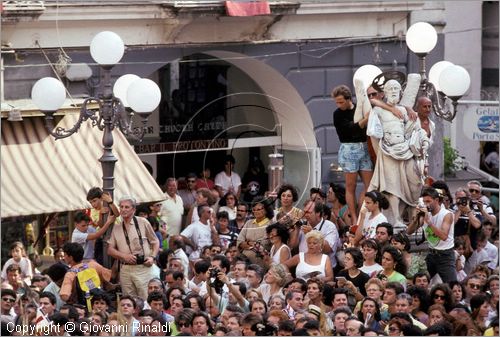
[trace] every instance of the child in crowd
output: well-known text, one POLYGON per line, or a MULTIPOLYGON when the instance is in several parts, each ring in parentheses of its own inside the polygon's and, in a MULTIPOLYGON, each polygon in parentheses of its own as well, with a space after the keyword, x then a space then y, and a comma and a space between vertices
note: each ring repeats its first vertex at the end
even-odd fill
POLYGON ((30 284, 31 279, 33 276, 32 264, 28 257, 26 256, 26 252, 23 243, 19 241, 15 241, 10 247, 10 255, 12 256, 4 265, 2 271, 1 277, 4 282, 7 278, 7 273, 6 271, 9 265, 16 264, 20 266, 21 272, 21 279, 28 284, 30 284))
POLYGON ((466 259, 464 255, 465 249, 465 243, 463 239, 461 238, 455 238, 455 247, 454 245, 455 251, 456 266, 457 276, 457 280, 461 282, 462 281, 467 277, 467 275, 464 270, 466 259))
POLYGON ((223 250, 227 250, 227 249, 231 243, 236 241, 238 237, 238 234, 234 232, 229 229, 229 213, 225 211, 221 211, 216 214, 217 219, 217 223, 216 227, 219 235, 220 240, 220 244, 223 248, 223 250))

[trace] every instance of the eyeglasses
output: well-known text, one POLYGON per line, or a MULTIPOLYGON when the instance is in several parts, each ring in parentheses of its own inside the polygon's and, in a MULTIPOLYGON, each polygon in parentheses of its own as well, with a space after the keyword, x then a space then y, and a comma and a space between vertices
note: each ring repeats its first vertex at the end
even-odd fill
POLYGON ((371 98, 377 96, 377 93, 375 92, 371 93, 369 93, 367 94, 368 98, 371 98))
POLYGON ((188 183, 194 183, 197 181, 195 180, 187 180, 188 183))
POLYGON ((264 207, 259 207, 261 208, 253 208, 252 211, 255 212, 261 211, 264 210, 264 207))
POLYGON ((481 285, 479 284, 469 284, 468 286, 473 289, 480 289, 481 287, 481 285))
POLYGON ((14 298, 9 298, 11 297, 7 298, 6 297, 1 299, 4 300, 2 301, 13 303, 16 301, 14 298))
POLYGON ((399 331, 399 328, 395 327, 389 327, 388 331, 390 332, 394 332, 399 331))
POLYGON ((434 299, 440 299, 444 300, 445 299, 445 295, 441 295, 435 294, 434 297, 434 299))
POLYGON ((189 323, 185 322, 181 322, 177 323, 177 325, 179 328, 188 327, 190 326, 189 323))
POLYGON ((472 193, 480 193, 480 190, 473 189, 469 189, 469 192, 472 193))

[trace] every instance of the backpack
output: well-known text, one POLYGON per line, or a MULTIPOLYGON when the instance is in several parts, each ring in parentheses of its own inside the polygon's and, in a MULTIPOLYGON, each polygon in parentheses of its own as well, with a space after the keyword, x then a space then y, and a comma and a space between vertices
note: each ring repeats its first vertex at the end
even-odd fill
POLYGON ((80 304, 86 305, 88 312, 91 312, 92 308, 91 303, 91 299, 93 294, 96 290, 101 289, 101 281, 96 269, 91 267, 87 264, 83 264, 80 268, 74 268, 69 271, 75 272, 76 276, 75 280, 76 284, 77 302, 80 304))

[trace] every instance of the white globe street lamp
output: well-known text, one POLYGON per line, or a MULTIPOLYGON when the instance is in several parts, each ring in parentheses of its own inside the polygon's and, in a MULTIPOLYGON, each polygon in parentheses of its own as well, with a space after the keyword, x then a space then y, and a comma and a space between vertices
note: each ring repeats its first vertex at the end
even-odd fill
POLYGON ((32 99, 35 104, 45 115, 45 124, 49 133, 57 139, 66 138, 77 132, 82 123, 90 119, 94 125, 104 132, 103 139, 103 155, 99 160, 102 166, 103 174, 103 190, 113 196, 114 167, 117 160, 112 151, 113 141, 112 131, 117 127, 128 137, 140 141, 144 136, 147 119, 151 113, 159 104, 161 97, 160 89, 156 83, 148 79, 140 79, 137 75, 128 74, 121 77, 116 81, 113 94, 111 79, 111 68, 120 61, 123 56, 125 49, 123 41, 116 33, 106 31, 97 34, 92 41, 90 47, 91 57, 101 66, 103 73, 103 92, 99 96, 85 99, 80 110, 79 120, 70 129, 58 128, 54 129, 54 114, 62 105, 66 97, 66 90, 64 86, 59 80, 50 77, 42 78, 35 83, 32 89, 32 99), (142 117, 142 127, 133 127, 131 117, 133 113, 127 114, 125 109, 129 107, 142 117), (87 106, 92 103, 98 103, 99 110, 87 106))

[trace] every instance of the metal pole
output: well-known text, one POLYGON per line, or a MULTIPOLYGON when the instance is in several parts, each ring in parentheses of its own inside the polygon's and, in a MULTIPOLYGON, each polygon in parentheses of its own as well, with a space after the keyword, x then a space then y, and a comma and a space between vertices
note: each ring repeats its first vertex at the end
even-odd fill
MULTIPOLYGON (((102 177, 103 183, 103 191, 108 192, 114 200, 114 170, 117 159, 114 155, 112 149, 114 141, 112 132, 114 120, 113 97, 111 85, 111 67, 103 67, 104 73, 104 89, 103 91, 101 116, 104 121, 104 126, 102 142, 103 148, 103 154, 99 161, 101 162, 103 175, 102 177)), ((103 241, 103 265, 108 268, 110 268, 112 264, 112 260, 107 253, 107 239, 110 235, 113 226, 110 226, 104 236, 103 241)), ((107 204, 102 206, 110 208, 107 204)), ((106 221, 107 217, 103 219, 106 221)))

